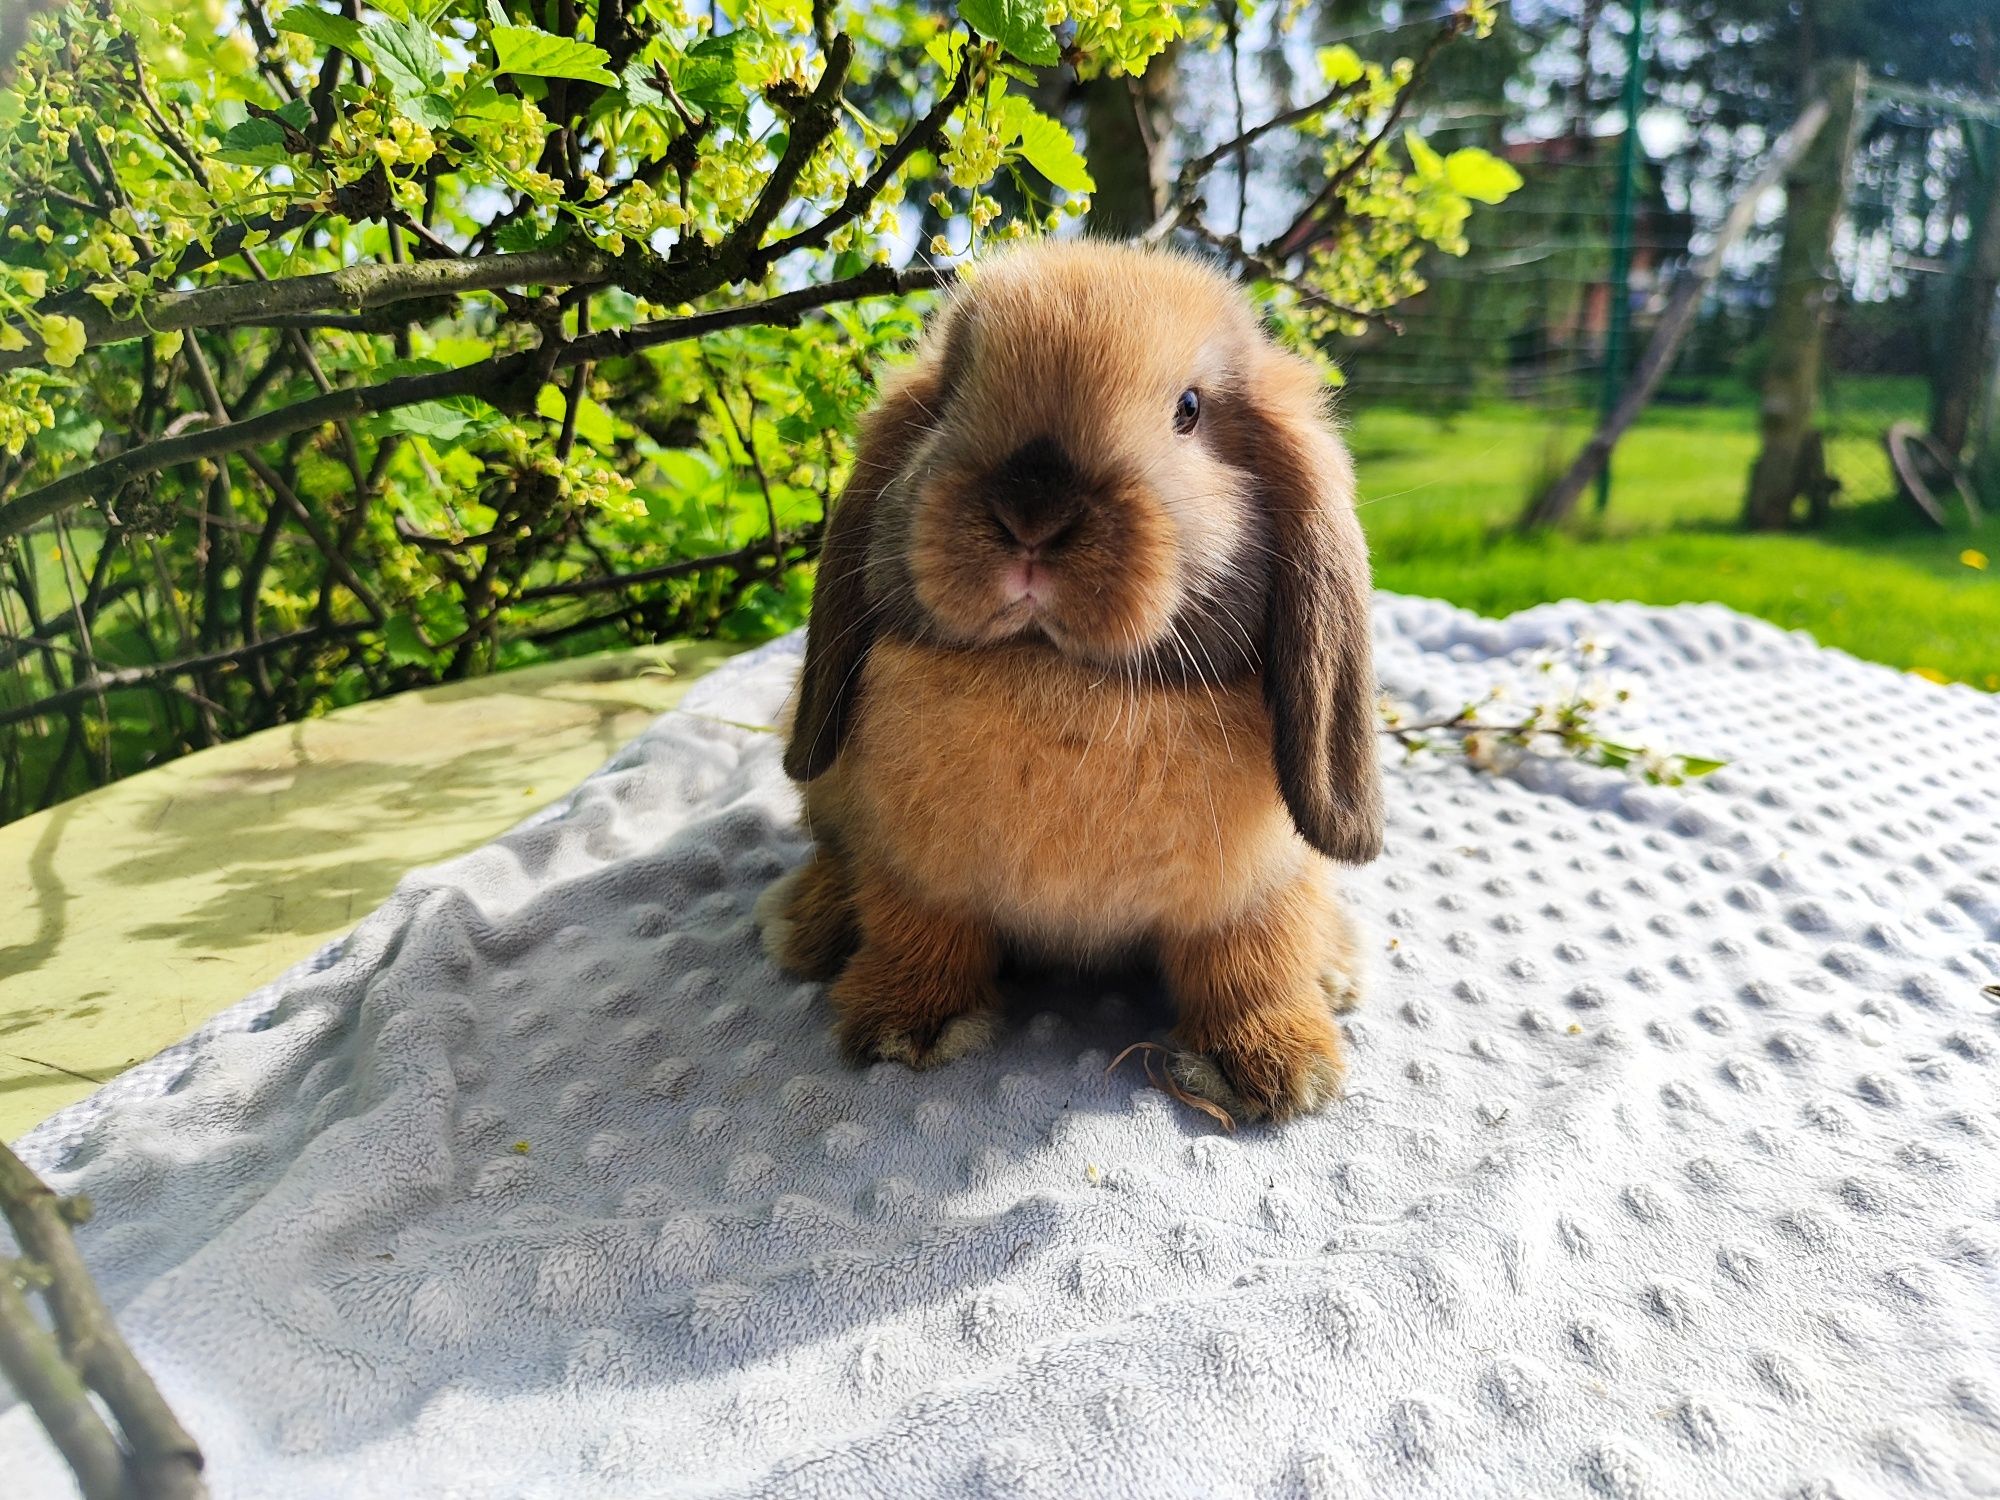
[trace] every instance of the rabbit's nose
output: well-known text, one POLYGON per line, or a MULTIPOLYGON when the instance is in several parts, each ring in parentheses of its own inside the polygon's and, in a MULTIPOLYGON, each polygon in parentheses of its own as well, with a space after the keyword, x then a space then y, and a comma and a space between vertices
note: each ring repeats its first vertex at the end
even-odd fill
POLYGON ((1030 553, 1035 553, 1057 544, 1074 528, 1079 517, 1074 508, 1063 514, 1048 514, 1038 510, 1031 515, 1024 515, 1012 508, 996 503, 991 507, 994 518, 1011 541, 1030 553))
POLYGON ((1032 551, 1058 543, 1080 520, 1083 506, 1083 480, 1067 455, 1053 439, 1039 438, 1017 449, 994 470, 986 492, 987 505, 996 522, 1015 543, 1032 551))

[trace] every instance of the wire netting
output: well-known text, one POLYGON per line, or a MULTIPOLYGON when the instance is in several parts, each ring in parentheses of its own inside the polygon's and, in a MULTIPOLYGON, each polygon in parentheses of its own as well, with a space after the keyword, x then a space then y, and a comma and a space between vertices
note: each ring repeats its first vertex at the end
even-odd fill
MULTIPOLYGON (((1592 425, 1607 384, 1618 390, 1646 348, 1677 279, 1710 245, 1736 194, 1732 186, 1694 176, 1675 157, 1639 151, 1630 223, 1615 220, 1620 133, 1609 129, 1503 143, 1525 182, 1510 199, 1475 214, 1464 258, 1431 257, 1428 292, 1397 311, 1401 330, 1375 329, 1343 354, 1355 407, 1389 403, 1448 417, 1484 402, 1503 402, 1545 417, 1555 465, 1592 425), (1612 346, 1613 266, 1621 231, 1630 245, 1630 330, 1622 349, 1612 346)), ((1969 169, 1968 134, 1992 113, 1978 106, 1870 87, 1848 164, 1849 186, 1831 251, 1816 421, 1837 506, 1881 501, 1899 493, 1883 437, 1895 422, 1929 425, 1942 331, 1962 316, 1974 174, 1969 169)), ((1731 250, 1656 398, 1656 408, 1708 409, 1720 427, 1755 431, 1786 199, 1775 189, 1761 202, 1755 228, 1731 250)), ((1992 371, 1996 342, 1990 298, 1975 310, 1987 332, 1983 368, 1992 371)), ((1976 401, 1975 449, 1987 426, 1985 398, 1976 401)))

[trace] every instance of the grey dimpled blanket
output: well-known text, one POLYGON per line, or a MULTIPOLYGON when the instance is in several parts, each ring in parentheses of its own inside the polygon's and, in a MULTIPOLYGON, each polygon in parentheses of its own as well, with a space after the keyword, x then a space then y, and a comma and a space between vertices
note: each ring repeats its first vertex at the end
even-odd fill
MULTIPOLYGON (((1389 852, 1348 881, 1374 957, 1369 997, 1349 1021, 1349 1098, 1319 1118, 1230 1135, 1107 1061, 1169 1022, 1143 981, 1026 985, 997 1049, 932 1073, 846 1069, 830 1049, 823 998, 762 958, 750 913, 760 888, 806 850, 770 723, 797 672, 796 638, 727 665, 555 809, 467 856, 414 874, 341 945, 26 1138, 30 1163, 98 1206, 81 1242, 134 1346, 205 1447, 219 1496, 1759 1496, 1986 1495, 2000 1492, 2000 781, 2000 703, 1866 665, 1721 609, 1552 606, 1493 623, 1430 601, 1383 596, 1376 620, 1384 684, 1447 705, 1528 673, 1527 653, 1591 630, 1646 684, 1649 725, 1674 748, 1729 757, 1728 770, 1678 790, 1565 761, 1490 777, 1447 762, 1391 768, 1389 852)), ((20 1408, 0 1414, 0 1467, 9 1496, 65 1494, 63 1473, 20 1408)))

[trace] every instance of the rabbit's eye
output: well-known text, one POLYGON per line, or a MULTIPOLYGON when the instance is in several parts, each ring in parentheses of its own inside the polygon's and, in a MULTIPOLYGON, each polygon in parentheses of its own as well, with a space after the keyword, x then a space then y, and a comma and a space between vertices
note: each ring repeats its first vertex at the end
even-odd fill
POLYGON ((1178 399, 1175 411, 1174 426, 1176 432, 1183 434, 1191 432, 1198 422, 1201 410, 1201 403, 1198 391, 1190 388, 1183 391, 1178 399))

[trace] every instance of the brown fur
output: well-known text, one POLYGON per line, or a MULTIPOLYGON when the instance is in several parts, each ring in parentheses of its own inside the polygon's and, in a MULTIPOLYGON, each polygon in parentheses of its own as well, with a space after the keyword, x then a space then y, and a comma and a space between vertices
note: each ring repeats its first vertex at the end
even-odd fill
POLYGON ((1002 948, 1016 946, 1085 963, 1137 950, 1156 957, 1181 1010, 1179 1077, 1243 1114, 1285 1116, 1326 1102, 1340 1078, 1333 1001, 1353 997, 1353 950, 1324 856, 1366 860, 1381 846, 1365 550, 1351 507, 1351 468, 1323 418, 1311 370, 1268 344, 1234 286, 1197 261, 1086 242, 1038 246, 978 268, 866 422, 855 478, 829 525, 786 767, 806 788, 816 858, 759 904, 774 953, 796 973, 827 977, 848 1053, 924 1065, 956 1055, 985 1035, 1002 948), (1204 404, 1194 433, 1174 430, 1175 401, 1192 386, 1204 404))

